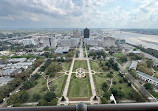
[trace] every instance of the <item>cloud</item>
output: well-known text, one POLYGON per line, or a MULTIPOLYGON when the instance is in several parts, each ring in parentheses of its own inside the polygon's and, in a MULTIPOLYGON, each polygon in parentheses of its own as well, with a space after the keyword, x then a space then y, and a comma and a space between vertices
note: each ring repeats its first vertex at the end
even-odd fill
POLYGON ((29 27, 33 24, 32 27, 44 26, 45 27, 132 27, 130 28, 137 27, 135 28, 142 27, 149 27, 149 28, 153 26, 158 28, 158 24, 157 22, 158 18, 158 14, 156 13, 158 10, 158 4, 157 0, 102 0, 2 0, 0 3, 0 20, 8 27, 11 25, 6 23, 9 21, 16 26, 17 23, 24 27, 28 24, 30 24, 29 27))

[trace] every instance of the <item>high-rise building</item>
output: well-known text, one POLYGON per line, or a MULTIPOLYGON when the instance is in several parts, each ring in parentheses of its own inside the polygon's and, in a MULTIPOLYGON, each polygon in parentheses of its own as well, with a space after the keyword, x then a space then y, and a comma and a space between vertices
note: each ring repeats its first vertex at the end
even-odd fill
POLYGON ((55 37, 50 37, 52 38, 48 37, 44 37, 46 38, 43 38, 43 47, 47 47, 47 46, 52 48, 56 48, 57 44, 57 41, 55 37))
POLYGON ((84 30, 84 38, 89 38, 89 30, 90 29, 86 28, 84 30))
POLYGON ((73 36, 74 38, 78 38, 79 35, 78 30, 73 30, 73 36))

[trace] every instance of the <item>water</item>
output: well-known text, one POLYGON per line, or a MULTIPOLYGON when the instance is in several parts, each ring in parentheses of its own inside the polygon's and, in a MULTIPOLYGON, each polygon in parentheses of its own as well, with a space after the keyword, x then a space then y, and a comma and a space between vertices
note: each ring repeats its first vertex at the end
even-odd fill
POLYGON ((117 39, 117 38, 121 39, 125 39, 127 43, 133 44, 136 45, 141 45, 146 48, 152 48, 158 50, 158 35, 156 35, 142 34, 131 32, 127 32, 116 30, 110 30, 112 31, 108 31, 112 37, 113 37, 117 39))

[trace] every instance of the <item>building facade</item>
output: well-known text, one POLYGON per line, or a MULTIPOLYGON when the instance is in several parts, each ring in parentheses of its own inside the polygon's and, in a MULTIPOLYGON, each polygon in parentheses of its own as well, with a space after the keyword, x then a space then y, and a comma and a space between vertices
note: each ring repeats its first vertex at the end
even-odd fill
POLYGON ((84 38, 89 38, 89 34, 90 36, 89 32, 90 33, 88 28, 85 28, 84 31, 84 38))

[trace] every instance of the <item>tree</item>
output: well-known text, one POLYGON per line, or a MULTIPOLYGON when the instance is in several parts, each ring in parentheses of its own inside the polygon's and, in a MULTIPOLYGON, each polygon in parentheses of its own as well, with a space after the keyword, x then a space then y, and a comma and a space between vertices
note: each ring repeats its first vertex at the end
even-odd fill
POLYGON ((101 97, 101 100, 102 104, 107 104, 108 103, 106 98, 105 97, 101 97))
POLYGON ((119 71, 118 64, 116 62, 113 66, 113 69, 117 71, 119 71))
POLYGON ((37 105, 40 106, 48 106, 49 105, 47 101, 43 99, 39 101, 37 105))
POLYGON ((104 98, 109 99, 111 95, 112 94, 108 91, 106 92, 104 92, 103 97, 106 97, 104 98))
POLYGON ((61 101, 65 101, 65 99, 63 95, 61 101))
POLYGON ((109 70, 108 69, 108 66, 104 66, 101 68, 105 71, 109 70))
POLYGON ((34 68, 36 68, 41 65, 44 60, 43 59, 39 59, 35 61, 33 65, 34 68))
POLYGON ((106 91, 106 90, 108 86, 108 85, 105 81, 102 85, 102 90, 105 91, 106 91))
POLYGON ((56 97, 55 93, 51 92, 47 92, 44 96, 44 98, 47 102, 51 102, 52 100, 52 99, 56 98, 56 97))
POLYGON ((128 79, 124 77, 123 80, 123 81, 127 83, 128 81, 128 79))
POLYGON ((127 62, 127 57, 125 56, 121 57, 120 59, 122 63, 127 62))
POLYGON ((4 98, 0 97, 0 103, 3 103, 3 99, 4 98))
POLYGON ((109 73, 107 76, 107 77, 112 78, 113 76, 113 75, 109 73))
POLYGON ((50 105, 54 106, 57 105, 58 101, 58 100, 59 99, 55 98, 51 101, 50 105))
POLYGON ((41 95, 36 93, 33 95, 33 101, 37 101, 41 99, 41 95))
POLYGON ((52 73, 57 72, 61 70, 62 70, 62 66, 56 63, 52 63, 48 66, 47 71, 47 73, 51 74, 49 73, 52 73))
POLYGON ((29 95, 26 91, 25 93, 21 95, 21 98, 22 102, 26 102, 29 98, 29 95))
POLYGON ((11 95, 9 99, 7 101, 8 106, 9 105, 13 104, 22 103, 27 101, 29 97, 28 93, 23 91, 21 91, 17 93, 11 95))
POLYGON ((128 86, 131 87, 131 83, 129 81, 128 86))
POLYGON ((146 62, 147 63, 147 67, 150 68, 154 65, 154 62, 153 61, 148 59, 146 62))
POLYGON ((153 90, 153 88, 152 84, 148 83, 146 83, 145 82, 144 87, 149 90, 153 90))

